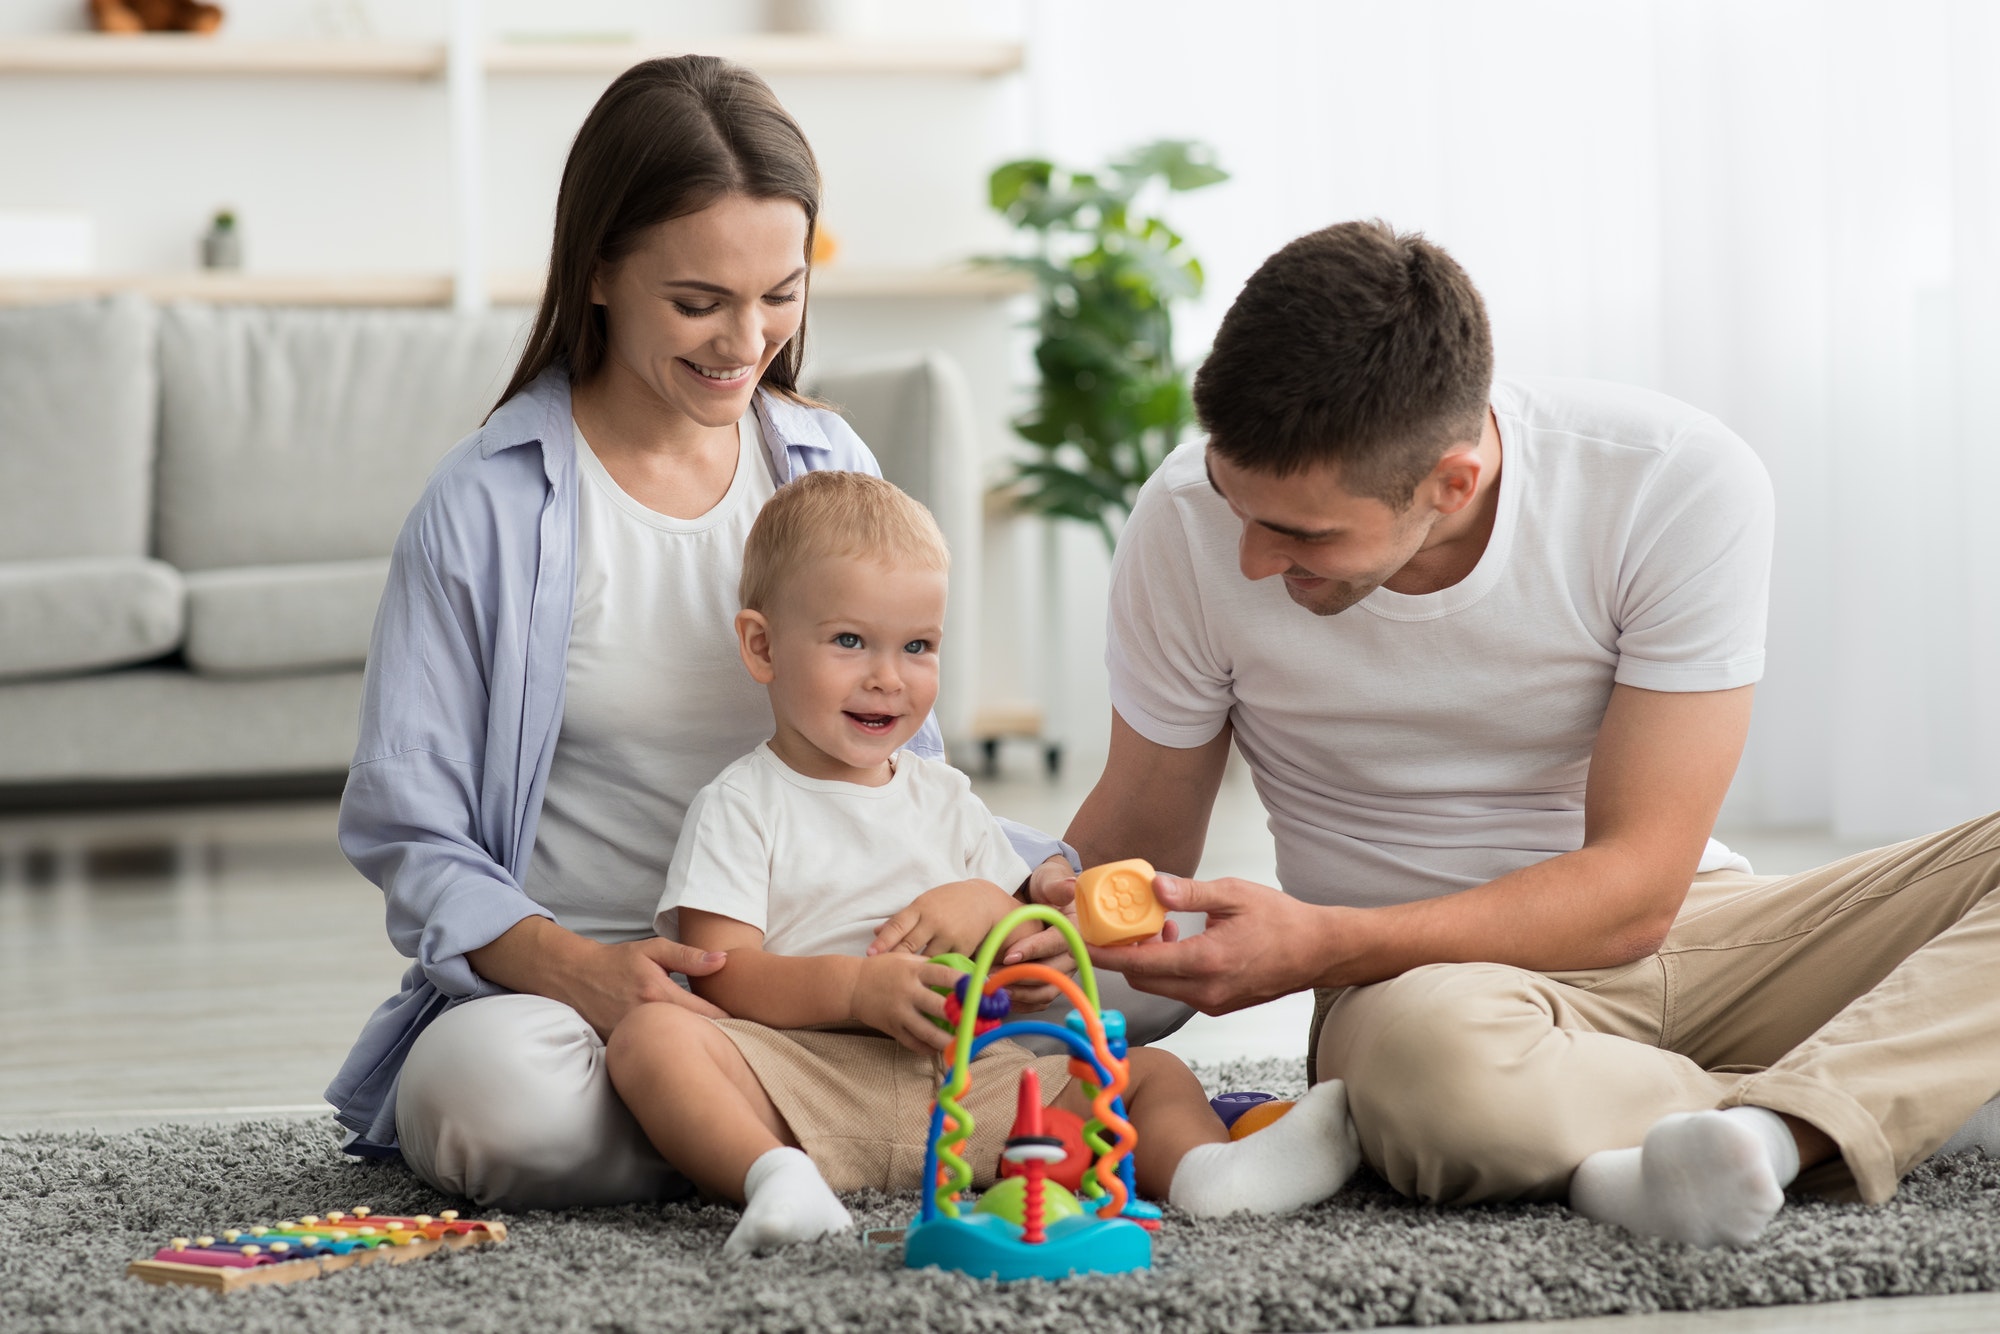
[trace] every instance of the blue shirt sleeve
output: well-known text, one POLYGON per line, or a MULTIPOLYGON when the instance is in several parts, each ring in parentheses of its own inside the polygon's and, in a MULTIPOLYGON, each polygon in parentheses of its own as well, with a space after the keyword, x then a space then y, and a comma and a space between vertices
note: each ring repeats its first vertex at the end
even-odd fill
POLYGON ((339 825, 340 846, 355 867, 385 892, 389 938, 401 953, 416 960, 428 980, 447 996, 466 997, 505 990, 479 977, 464 957, 528 916, 553 916, 528 898, 502 860, 513 823, 513 773, 486 773, 490 748, 488 667, 505 635, 507 591, 491 567, 500 559, 479 513, 480 488, 460 488, 452 503, 466 502, 475 513, 456 513, 436 485, 412 513, 396 545, 367 660, 358 747, 342 800, 339 825))

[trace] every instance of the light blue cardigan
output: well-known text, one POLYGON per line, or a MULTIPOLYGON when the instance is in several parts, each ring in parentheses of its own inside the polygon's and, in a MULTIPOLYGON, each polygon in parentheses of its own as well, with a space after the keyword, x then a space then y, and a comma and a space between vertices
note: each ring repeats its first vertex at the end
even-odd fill
MULTIPOLYGON (((506 990, 478 976, 465 956, 529 916, 553 917, 522 890, 560 724, 576 579, 577 473, 568 380, 552 369, 508 401, 443 459, 399 534, 367 661, 357 749, 338 819, 341 848, 354 866, 386 892, 388 933, 397 950, 414 960, 398 994, 376 1009, 325 1095, 351 1136, 348 1152, 383 1156, 395 1151, 395 1089, 402 1062, 421 1031, 446 1008, 506 990)), ((754 405, 779 480, 824 468, 880 474, 874 458, 843 418, 760 391, 754 405)), ((1008 836, 1031 867, 1064 849, 1057 839, 1008 823, 1008 836)), ((910 743, 914 752, 939 759, 943 749, 933 717, 910 743)))

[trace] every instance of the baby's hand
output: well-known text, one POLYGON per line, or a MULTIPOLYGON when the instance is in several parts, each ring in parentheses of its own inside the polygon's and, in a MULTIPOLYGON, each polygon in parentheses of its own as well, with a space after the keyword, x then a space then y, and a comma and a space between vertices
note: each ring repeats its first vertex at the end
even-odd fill
POLYGON ((969 880, 946 884, 927 891, 881 925, 867 951, 870 957, 898 951, 927 957, 950 952, 973 955, 996 922, 1021 905, 1017 900, 991 881, 969 880))
POLYGON ((946 997, 932 987, 952 988, 963 975, 957 969, 911 954, 891 953, 864 958, 850 1003, 850 1018, 895 1039, 898 1043, 920 1054, 940 1053, 950 1047, 953 1036, 931 1019, 944 1020, 946 997))

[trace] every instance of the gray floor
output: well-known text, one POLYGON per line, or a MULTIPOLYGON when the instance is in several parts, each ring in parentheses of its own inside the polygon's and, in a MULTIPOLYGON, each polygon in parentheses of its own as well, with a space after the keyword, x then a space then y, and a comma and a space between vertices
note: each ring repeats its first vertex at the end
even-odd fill
MULTIPOLYGON (((0 817, 0 1129, 121 1128, 167 1120, 324 1113, 318 1094, 367 1013, 394 989, 404 963, 383 938, 380 895, 349 868, 334 845, 334 805, 323 803, 0 817)), ((2000 1328, 2000 1296, 1851 1302, 1837 1306, 1682 1314, 1487 1328, 1590 1334, 1680 1334, 1684 1331, 1968 1331, 2000 1328)), ((1191 1060, 1297 1053, 1309 1007, 1296 998, 1217 1019, 1197 1018, 1165 1044, 1191 1060)), ((1272 846, 1246 774, 1232 767, 1213 821, 1202 873, 1271 880, 1272 846)), ((1046 783, 1022 773, 979 786, 996 811, 1046 828, 1061 829, 1087 790, 1088 775, 1046 783)), ((1765 872, 1794 872, 1856 850, 1805 831, 1724 831, 1765 872)))

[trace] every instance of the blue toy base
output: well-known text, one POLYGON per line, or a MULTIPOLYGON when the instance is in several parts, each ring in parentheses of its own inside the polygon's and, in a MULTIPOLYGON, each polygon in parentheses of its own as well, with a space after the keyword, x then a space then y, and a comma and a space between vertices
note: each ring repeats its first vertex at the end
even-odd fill
POLYGON ((1151 1236, 1143 1227, 1122 1218, 1103 1220, 1090 1215, 1062 1219, 1048 1226, 1046 1241, 1036 1246, 1021 1242, 1018 1227, 995 1215, 973 1214, 956 1219, 945 1217, 912 1224, 905 1237, 904 1265, 911 1268, 935 1266, 982 1278, 989 1277, 1004 1281, 1031 1278, 1057 1279, 1084 1273, 1112 1274, 1150 1268, 1152 1256, 1151 1236))

